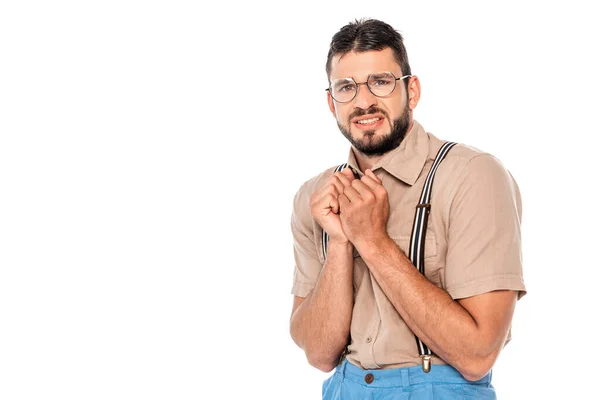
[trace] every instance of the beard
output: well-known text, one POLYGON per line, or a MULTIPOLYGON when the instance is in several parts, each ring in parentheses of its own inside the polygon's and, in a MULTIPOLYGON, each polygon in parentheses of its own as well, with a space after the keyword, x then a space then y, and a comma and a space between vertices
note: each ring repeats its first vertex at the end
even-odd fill
MULTIPOLYGON (((407 101, 407 104, 401 116, 390 124, 390 133, 379 138, 375 138, 375 130, 362 131, 362 136, 357 139, 353 138, 349 130, 337 122, 339 128, 342 133, 359 152, 367 156, 380 156, 398 147, 405 137, 410 125, 410 109, 407 101)), ((350 121, 354 118, 369 114, 380 113, 384 115, 389 122, 389 117, 385 111, 373 106, 366 110, 358 109, 349 116, 350 121)), ((351 126, 352 122, 349 122, 349 127, 351 126)))

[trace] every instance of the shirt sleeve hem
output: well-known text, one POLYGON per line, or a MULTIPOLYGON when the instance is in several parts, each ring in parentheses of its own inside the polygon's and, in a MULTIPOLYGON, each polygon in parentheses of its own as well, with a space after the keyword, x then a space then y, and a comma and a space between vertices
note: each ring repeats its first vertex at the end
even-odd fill
POLYGON ((511 290, 518 291, 518 299, 522 298, 527 292, 522 278, 520 275, 508 274, 497 275, 476 280, 457 286, 447 288, 447 291, 453 299, 461 299, 497 290, 511 290))
POLYGON ((307 283, 295 282, 294 283, 291 291, 291 295, 292 294, 296 296, 305 298, 312 290, 315 287, 312 285, 307 283))

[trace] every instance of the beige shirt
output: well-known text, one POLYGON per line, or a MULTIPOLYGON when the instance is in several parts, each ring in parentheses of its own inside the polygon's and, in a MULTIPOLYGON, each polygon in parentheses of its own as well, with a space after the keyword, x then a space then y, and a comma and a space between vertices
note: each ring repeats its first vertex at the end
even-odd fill
MULTIPOLYGON (((425 244, 425 271, 428 279, 456 299, 464 298, 500 289, 518 290, 520 299, 525 293, 522 270, 520 222, 521 218, 521 200, 518 186, 510 174, 495 157, 468 146, 459 144, 450 150, 438 169, 432 186, 431 211, 428 222, 425 244)), ((388 299, 355 248, 353 270, 354 300, 348 361, 365 369, 392 368, 421 365, 415 337, 388 299)), ((415 122, 400 146, 387 154, 372 169, 387 190, 390 208, 387 232, 403 252, 407 255, 415 211, 426 177, 438 151, 444 142, 424 130, 419 122, 415 122)), ((309 205, 310 195, 321 187, 334 172, 336 165, 304 183, 295 195, 291 224, 294 241, 295 266, 292 294, 305 298, 314 287, 324 263, 321 227, 312 218, 309 205)), ((348 162, 356 171, 360 171, 351 149, 348 162)), ((435 364, 445 364, 435 355, 431 361, 435 364)))

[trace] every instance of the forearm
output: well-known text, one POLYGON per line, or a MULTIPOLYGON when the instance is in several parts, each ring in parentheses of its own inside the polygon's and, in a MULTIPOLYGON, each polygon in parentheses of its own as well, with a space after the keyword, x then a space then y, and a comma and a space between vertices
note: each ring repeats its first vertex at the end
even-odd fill
POLYGON ((484 333, 473 318, 458 302, 453 300, 449 294, 432 283, 421 274, 391 239, 387 238, 376 248, 371 247, 372 251, 366 251, 361 255, 389 300, 412 331, 437 355, 456 368, 467 378, 478 379, 479 371, 487 371, 493 363, 502 345, 498 339, 484 333))
POLYGON ((351 243, 339 244, 329 242, 327 260, 320 274, 315 287, 300 305, 292 316, 290 328, 292 338, 305 352, 310 364, 322 370, 331 370, 335 364, 346 343, 349 335, 353 301, 352 266, 353 262, 352 247, 351 243))

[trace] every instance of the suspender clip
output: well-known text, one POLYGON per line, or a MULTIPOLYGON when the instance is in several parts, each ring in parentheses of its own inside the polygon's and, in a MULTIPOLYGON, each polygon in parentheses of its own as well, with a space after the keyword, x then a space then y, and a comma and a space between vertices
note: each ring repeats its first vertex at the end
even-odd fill
POLYGON ((431 369, 431 355, 423 355, 421 356, 422 360, 422 368, 425 373, 429 373, 431 369))

